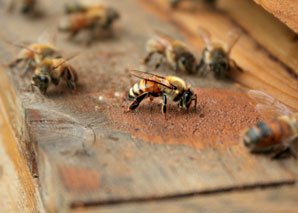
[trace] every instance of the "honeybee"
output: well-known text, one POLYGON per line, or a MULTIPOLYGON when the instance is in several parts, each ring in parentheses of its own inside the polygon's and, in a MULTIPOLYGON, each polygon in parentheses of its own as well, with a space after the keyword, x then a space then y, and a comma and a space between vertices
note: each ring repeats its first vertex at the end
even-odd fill
POLYGON ((200 27, 199 30, 199 35, 203 40, 206 46, 203 50, 202 54, 201 59, 197 67, 201 75, 205 75, 207 70, 213 72, 214 76, 218 78, 226 77, 229 73, 232 67, 234 67, 240 71, 243 70, 238 66, 234 60, 229 57, 231 51, 236 42, 239 40, 241 32, 239 29, 231 30, 227 35, 228 40, 227 45, 223 45, 223 44, 219 42, 215 42, 211 40, 211 34, 206 30, 200 27))
POLYGON ((81 12, 85 12, 88 11, 88 10, 105 8, 105 5, 101 3, 97 3, 91 4, 88 2, 84 1, 80 1, 78 2, 70 3, 65 5, 65 13, 68 14, 81 12))
POLYGON ((242 139, 245 146, 252 152, 266 152, 271 151, 275 153, 273 156, 275 158, 280 156, 285 150, 289 150, 292 143, 298 136, 298 112, 294 113, 287 107, 277 100, 265 93, 257 90, 250 90, 248 93, 250 97, 260 103, 255 106, 257 110, 263 113, 267 113, 273 117, 272 121, 266 122, 261 121, 257 123, 256 126, 250 128, 245 131, 242 139))
POLYGON ((196 58, 183 42, 176 40, 165 34, 161 33, 156 33, 156 36, 149 40, 146 45, 148 53, 142 62, 147 65, 151 59, 152 56, 156 53, 161 55, 160 62, 156 64, 155 69, 159 67, 164 59, 175 71, 180 71, 190 73, 196 73, 196 58))
POLYGON ((90 30, 92 34, 92 39, 94 36, 94 32, 97 30, 110 30, 110 29, 112 25, 115 20, 119 19, 120 15, 119 15, 118 11, 113 8, 105 6, 100 6, 102 7, 91 7, 91 9, 89 9, 83 12, 78 12, 70 15, 66 17, 59 23, 58 30, 66 32, 70 32, 70 39, 74 38, 80 31, 85 29, 90 30))
MULTIPOLYGON (((174 8, 178 7, 181 2, 186 1, 184 0, 168 0, 169 3, 172 8, 174 8)), ((215 4, 216 0, 202 0, 203 2, 208 4, 213 5, 215 4)), ((199 0, 192 0, 193 2, 197 2, 199 0)))
POLYGON ((56 87, 59 83, 62 78, 65 82, 66 80, 67 85, 70 89, 74 90, 76 85, 77 79, 77 75, 75 69, 67 62, 70 58, 69 59, 57 58, 53 59, 53 58, 45 59, 38 65, 32 78, 31 83, 32 88, 34 86, 38 88, 42 94, 46 94, 46 92, 48 88, 51 83, 55 85, 56 87))
POLYGON ((20 8, 21 13, 26 14, 28 14, 34 12, 34 9, 36 4, 36 0, 10 0, 10 1, 8 9, 10 11, 12 11, 16 5, 20 8))
POLYGON ((8 67, 13 68, 20 64, 20 63, 24 63, 24 67, 23 74, 24 76, 30 69, 35 69, 38 64, 44 59, 47 58, 56 57, 60 57, 60 53, 59 52, 54 46, 52 43, 55 43, 55 36, 51 37, 51 42, 45 41, 49 39, 48 35, 49 36, 46 31, 45 33, 44 33, 38 38, 38 42, 32 44, 28 46, 13 43, 8 40, 1 35, 0 36, 3 41, 7 43, 16 47, 21 48, 21 50, 18 55, 16 59, 9 63, 8 67))
POLYGON ((166 118, 166 107, 168 99, 178 103, 179 108, 184 108, 188 109, 193 101, 195 102, 194 106, 194 110, 196 110, 197 102, 197 95, 193 91, 190 86, 185 83, 185 81, 178 77, 174 76, 169 76, 165 77, 139 71, 133 70, 129 72, 134 76, 143 79, 134 85, 129 91, 128 99, 133 101, 129 106, 127 112, 135 110, 144 99, 149 97, 151 101, 154 97, 162 97, 162 113, 166 118))

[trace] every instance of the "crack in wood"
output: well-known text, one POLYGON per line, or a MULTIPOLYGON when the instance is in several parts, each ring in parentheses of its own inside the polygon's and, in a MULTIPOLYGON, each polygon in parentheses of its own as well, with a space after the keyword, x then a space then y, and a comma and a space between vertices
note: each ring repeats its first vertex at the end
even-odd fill
POLYGON ((77 203, 75 202, 71 203, 70 207, 71 209, 82 208, 106 206, 117 205, 133 203, 143 203, 157 201, 165 201, 169 200, 186 198, 200 195, 219 194, 229 192, 235 192, 252 190, 259 189, 263 189, 280 187, 289 185, 293 185, 297 182, 294 180, 288 180, 290 181, 285 181, 265 184, 263 183, 252 185, 241 186, 221 188, 212 190, 209 190, 197 192, 182 193, 178 194, 162 196, 158 197, 144 198, 140 198, 126 199, 128 200, 122 199, 117 199, 106 201, 84 202, 77 203))

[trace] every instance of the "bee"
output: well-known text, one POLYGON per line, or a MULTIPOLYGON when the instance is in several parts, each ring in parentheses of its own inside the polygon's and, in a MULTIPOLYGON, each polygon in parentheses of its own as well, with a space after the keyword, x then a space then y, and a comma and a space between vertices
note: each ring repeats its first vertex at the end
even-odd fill
POLYGON ((240 30, 236 29, 231 31, 227 34, 228 42, 226 46, 221 43, 212 41, 211 38, 211 34, 206 30, 200 27, 199 30, 199 34, 203 40, 206 46, 203 50, 202 54, 201 59, 197 67, 197 69, 201 75, 205 75, 207 70, 213 72, 215 78, 222 78, 227 76, 231 70, 232 66, 241 71, 243 70, 238 66, 234 60, 229 57, 231 51, 233 47, 240 38, 240 30))
POLYGON ((188 109, 193 101, 195 102, 194 106, 194 110, 196 110, 197 102, 197 96, 190 87, 190 86, 185 83, 185 81, 178 77, 174 76, 169 76, 165 77, 143 72, 135 70, 130 71, 132 75, 143 80, 137 83, 129 90, 128 99, 133 101, 129 106, 127 112, 135 110, 144 99, 149 97, 151 100, 156 97, 162 97, 162 113, 166 118, 166 108, 168 99, 178 103, 179 108, 184 108, 188 109))
POLYGON ((9 63, 8 67, 13 68, 17 66, 21 63, 24 63, 24 67, 23 74, 24 75, 30 70, 35 69, 38 64, 43 60, 46 58, 57 57, 61 57, 59 52, 52 43, 55 43, 55 36, 51 37, 51 42, 45 41, 49 39, 48 35, 49 36, 46 32, 40 35, 37 43, 34 43, 28 46, 13 43, 8 40, 1 35, 0 36, 2 40, 10 45, 20 48, 21 48, 21 50, 18 55, 16 59, 9 63))
MULTIPOLYGON (((172 8, 177 8, 181 2, 186 1, 184 0, 168 0, 169 3, 172 8)), ((217 0, 203 0, 203 2, 207 4, 214 5, 216 1, 217 0)), ((192 0, 193 2, 197 2, 199 0, 192 0)))
POLYGON ((9 7, 8 6, 8 11, 12 11, 16 5, 20 8, 21 13, 25 14, 29 14, 34 12, 35 7, 36 3, 36 0, 10 0, 9 7))
POLYGON ((76 13, 85 12, 89 10, 98 9, 104 9, 105 7, 105 5, 100 3, 91 4, 87 2, 83 1, 79 1, 79 2, 70 3, 65 5, 64 9, 66 14, 76 13))
POLYGON ((58 86, 60 79, 62 79, 66 82, 68 87, 73 90, 74 90, 76 85, 77 79, 77 75, 75 70, 67 61, 71 58, 67 59, 59 58, 52 59, 54 58, 50 58, 48 59, 44 59, 37 67, 31 81, 31 87, 37 87, 42 94, 46 94, 46 92, 48 88, 51 83, 56 86, 58 86))
POLYGON ((81 30, 90 30, 92 34, 92 39, 94 36, 94 32, 97 30, 110 30, 112 25, 115 20, 119 19, 120 15, 119 15, 118 11, 113 8, 105 6, 100 6, 102 7, 96 6, 98 7, 92 7, 83 12, 78 12, 70 15, 66 17, 59 23, 58 29, 63 32, 70 32, 69 40, 75 37, 81 30))
POLYGON ((191 52, 183 42, 176 40, 165 34, 160 33, 156 33, 156 36, 149 40, 146 45, 148 53, 142 62, 146 65, 148 64, 154 54, 158 54, 161 55, 160 62, 156 64, 155 69, 159 67, 164 59, 175 71, 180 71, 188 73, 196 73, 196 59, 192 52, 191 52))
POLYGON ((288 108, 280 102, 269 95, 263 92, 256 90, 250 90, 248 93, 250 97, 260 103, 255 106, 257 110, 264 113, 270 114, 274 118, 268 122, 259 121, 255 126, 245 130, 242 138, 244 145, 248 148, 250 152, 274 152, 273 158, 278 158, 284 151, 289 150, 291 145, 298 136, 298 112, 295 113, 288 108))

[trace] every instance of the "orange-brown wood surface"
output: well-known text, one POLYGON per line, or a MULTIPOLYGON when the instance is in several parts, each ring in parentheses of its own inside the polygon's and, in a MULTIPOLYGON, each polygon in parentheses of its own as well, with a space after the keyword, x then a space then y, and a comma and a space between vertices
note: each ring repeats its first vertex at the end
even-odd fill
MULTIPOLYGON (((74 95, 63 84, 56 88, 51 88, 47 96, 34 92, 24 91, 30 84, 30 73, 25 77, 20 77, 21 69, 10 70, 3 66, 0 70, 0 90, 2 107, 18 139, 17 146, 32 174, 39 182, 39 187, 46 209, 52 211, 94 207, 109 211, 120 211, 122 206, 126 212, 136 207, 117 205, 129 202, 142 203, 153 200, 166 208, 173 203, 177 203, 177 210, 182 209, 186 206, 204 202, 196 199, 207 194, 228 193, 233 190, 251 190, 243 195, 234 194, 229 198, 234 203, 252 196, 255 188, 264 187, 257 195, 260 199, 258 206, 267 205, 268 208, 275 208, 269 198, 275 191, 266 191, 269 187, 288 185, 285 194, 296 194, 294 186, 298 175, 297 160, 293 158, 271 160, 267 155, 254 155, 248 152, 240 140, 241 132, 258 121, 267 118, 255 110, 254 104, 246 95, 247 89, 258 89, 266 92, 278 99, 291 108, 297 111, 298 101, 297 62, 298 50, 298 43, 293 40, 294 33, 252 1, 239 1, 235 0, 219 1, 217 7, 212 9, 199 4, 197 8, 189 10, 188 2, 175 10, 171 9, 165 0, 128 0, 108 2, 120 11, 121 19, 114 27, 115 32, 112 38, 94 42, 87 48, 84 41, 87 36, 81 33, 74 42, 66 41, 66 34, 57 34, 57 48, 67 55, 80 52, 70 63, 76 68, 79 78, 78 90, 74 95), (125 99, 129 88, 138 80, 129 75, 127 68, 147 69, 139 63, 146 54, 145 43, 156 30, 165 32, 171 36, 184 41, 193 51, 198 59, 204 46, 197 33, 198 25, 208 29, 216 40, 225 41, 227 32, 235 28, 242 29, 243 35, 232 51, 231 56, 244 71, 242 72, 233 71, 230 79, 215 80, 211 74, 203 78, 198 75, 188 75, 174 72, 166 66, 162 66, 155 72, 161 75, 178 75, 191 84, 198 96, 198 110, 180 111, 170 102, 167 121, 163 117, 157 100, 150 103, 146 101, 133 113, 124 113, 130 103, 125 99), (106 205, 115 204, 115 209, 106 205)), ((26 41, 34 42, 44 30, 55 29, 62 15, 64 1, 41 2, 40 8, 47 8, 43 17, 36 19, 23 17, 19 14, 0 13, 0 27, 7 38, 19 43, 26 41)), ((16 57, 17 49, 1 41, 0 52, 2 63, 6 63, 16 57)), ((225 199, 218 197, 221 203, 213 208, 222 209, 225 199)), ((281 210, 294 210, 297 206, 292 202, 289 206, 281 210)), ((286 203, 282 196, 275 198, 282 204, 286 203)), ((212 197, 208 197, 206 202, 211 203, 212 197)), ((148 211, 145 203, 141 208, 148 211)), ((241 204, 233 209, 241 209, 241 204)), ((153 72, 150 67, 146 70, 153 72)))

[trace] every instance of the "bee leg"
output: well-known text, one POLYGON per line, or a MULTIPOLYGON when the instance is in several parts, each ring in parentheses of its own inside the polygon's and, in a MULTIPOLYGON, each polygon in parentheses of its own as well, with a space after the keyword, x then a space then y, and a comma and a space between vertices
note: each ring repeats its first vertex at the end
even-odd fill
POLYGON ((154 54, 156 52, 152 52, 152 51, 148 53, 143 60, 143 64, 146 65, 148 64, 151 59, 151 58, 154 54))
POLYGON ((78 33, 80 31, 76 30, 74 31, 72 31, 69 35, 67 39, 70 40, 74 39, 74 38, 78 33))
POLYGON ((165 95, 163 95, 162 109, 162 113, 165 117, 165 120, 167 118, 166 116, 166 112, 167 108, 166 110, 167 100, 167 96, 165 95))
POLYGON ((238 71, 243 72, 244 72, 242 68, 238 66, 236 62, 234 61, 236 60, 230 59, 229 60, 232 66, 236 68, 238 71))
POLYGON ((9 67, 12 68, 16 67, 16 66, 25 59, 21 58, 15 60, 9 64, 9 67))
POLYGON ((73 90, 75 90, 75 85, 70 81, 68 81, 66 82, 68 87, 73 90))
POLYGON ((192 101, 196 102, 195 103, 194 106, 194 110, 196 113, 197 103, 197 95, 195 94, 192 99, 192 101))
POLYGON ((178 109, 180 112, 183 107, 183 99, 180 99, 179 104, 178 102, 178 107, 179 107, 178 109))
POLYGON ((22 72, 21 77, 24 77, 33 66, 34 59, 33 61, 33 59, 29 59, 27 62, 27 63, 24 69, 23 70, 23 74, 22 72))
POLYGON ((151 94, 148 92, 146 92, 142 94, 137 97, 129 106, 127 111, 125 112, 129 112, 132 111, 137 108, 142 101, 148 96, 151 94))

